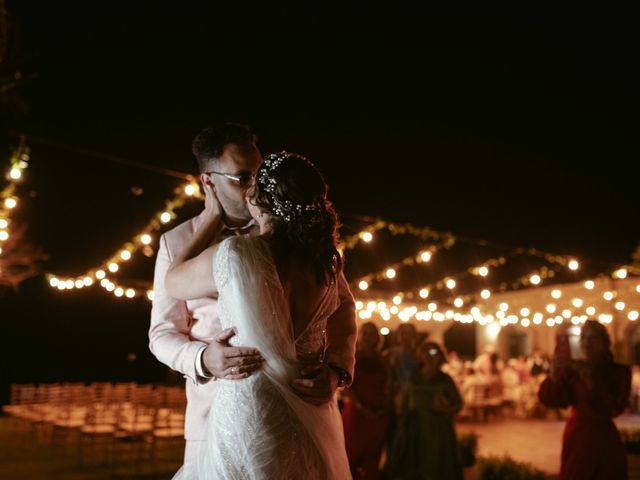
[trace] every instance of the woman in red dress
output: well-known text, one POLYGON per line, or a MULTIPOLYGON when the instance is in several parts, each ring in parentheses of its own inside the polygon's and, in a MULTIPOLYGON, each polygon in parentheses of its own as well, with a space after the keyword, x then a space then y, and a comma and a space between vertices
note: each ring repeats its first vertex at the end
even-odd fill
POLYGON ((380 351, 380 337, 376 325, 368 322, 361 325, 357 345, 354 379, 350 388, 344 392, 346 396, 344 408, 342 412, 347 453, 352 474, 355 479, 373 480, 378 478, 380 459, 389 423, 390 399, 389 385, 390 376, 380 351))
POLYGON ((592 480, 596 479, 609 480, 627 479, 626 453, 615 425, 612 419, 624 411, 628 402, 630 391, 631 373, 628 366, 614 363, 610 347, 610 341, 606 328, 596 320, 587 320, 581 329, 580 346, 584 357, 583 361, 571 361, 557 347, 555 355, 552 374, 542 384, 539 391, 539 398, 544 405, 554 408, 573 407, 563 435, 560 480, 592 480))

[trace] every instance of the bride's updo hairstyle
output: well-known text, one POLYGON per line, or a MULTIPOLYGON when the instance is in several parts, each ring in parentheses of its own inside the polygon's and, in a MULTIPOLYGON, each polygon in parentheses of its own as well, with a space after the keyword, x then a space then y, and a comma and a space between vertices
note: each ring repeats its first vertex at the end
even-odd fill
POLYGON ((256 174, 254 188, 249 201, 270 214, 271 238, 275 255, 284 262, 295 259, 311 265, 314 270, 318 281, 327 285, 336 281, 338 274, 342 271, 343 261, 337 249, 339 221, 333 206, 327 199, 328 187, 323 177, 314 164, 301 155, 283 151, 268 155, 256 174))

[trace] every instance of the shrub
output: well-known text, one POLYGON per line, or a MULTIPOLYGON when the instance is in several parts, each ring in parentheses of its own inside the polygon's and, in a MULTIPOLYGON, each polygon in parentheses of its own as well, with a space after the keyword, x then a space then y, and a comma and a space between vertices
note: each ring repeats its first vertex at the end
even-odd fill
POLYGON ((545 473, 529 464, 516 461, 506 456, 502 457, 492 457, 480 458, 478 462, 479 480, 545 480, 545 473))

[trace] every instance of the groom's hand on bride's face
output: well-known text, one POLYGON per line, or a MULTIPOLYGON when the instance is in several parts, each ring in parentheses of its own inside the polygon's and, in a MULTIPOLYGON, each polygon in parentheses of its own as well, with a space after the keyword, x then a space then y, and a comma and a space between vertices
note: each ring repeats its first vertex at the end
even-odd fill
POLYGON ((338 386, 338 376, 335 370, 324 364, 303 369, 300 373, 303 378, 295 379, 291 382, 291 386, 298 396, 308 402, 316 405, 320 405, 329 401, 333 398, 338 386))
POLYGON ((209 344, 204 351, 202 357, 203 367, 211 374, 218 378, 231 379, 242 379, 248 377, 252 372, 261 369, 264 361, 259 352, 254 348, 229 346, 228 340, 235 335, 234 329, 227 329, 220 333, 214 342, 209 344))

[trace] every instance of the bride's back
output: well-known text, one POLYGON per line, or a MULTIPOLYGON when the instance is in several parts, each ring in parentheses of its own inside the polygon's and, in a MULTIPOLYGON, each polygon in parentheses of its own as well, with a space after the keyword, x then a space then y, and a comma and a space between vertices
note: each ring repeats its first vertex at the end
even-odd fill
POLYGON ((276 261, 278 273, 284 293, 289 305, 298 355, 305 357, 318 354, 322 346, 327 317, 337 308, 337 290, 334 284, 326 285, 318 281, 316 274, 311 265, 296 260, 285 263, 276 261))

